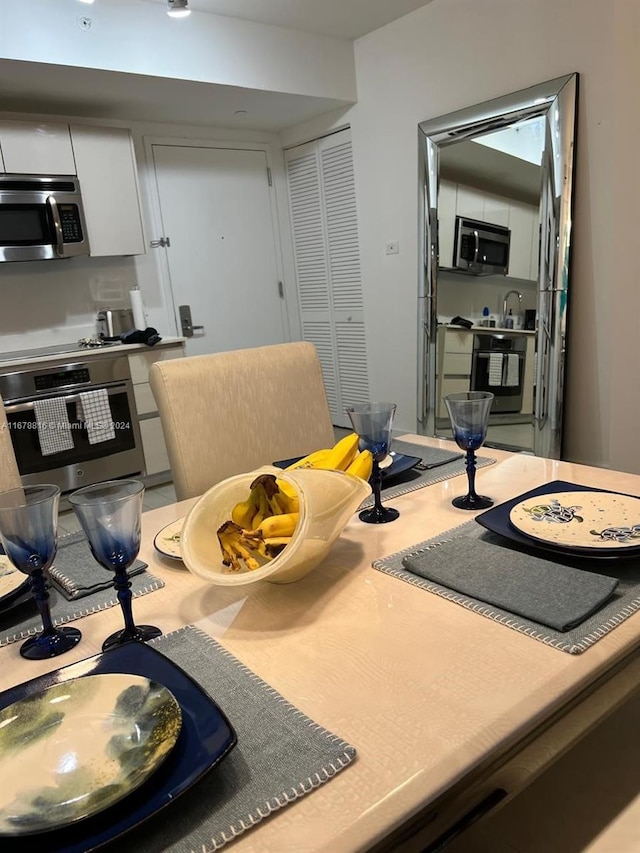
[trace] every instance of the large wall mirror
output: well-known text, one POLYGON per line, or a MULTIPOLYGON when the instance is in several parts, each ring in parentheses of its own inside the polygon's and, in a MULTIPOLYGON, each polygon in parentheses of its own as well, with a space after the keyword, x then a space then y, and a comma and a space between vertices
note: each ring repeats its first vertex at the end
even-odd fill
POLYGON ((578 76, 573 74, 419 124, 420 166, 420 226, 422 258, 419 300, 419 351, 418 430, 425 435, 451 437, 451 429, 442 396, 460 390, 489 390, 494 396, 486 445, 561 459, 574 163, 578 76))

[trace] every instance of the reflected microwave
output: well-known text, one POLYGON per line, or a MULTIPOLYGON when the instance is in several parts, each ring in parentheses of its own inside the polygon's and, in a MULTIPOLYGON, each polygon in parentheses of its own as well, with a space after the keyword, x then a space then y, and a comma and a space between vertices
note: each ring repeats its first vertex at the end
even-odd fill
POLYGON ((511 233, 509 228, 502 226, 457 216, 455 230, 453 268, 477 275, 507 275, 508 271, 511 233))
POLYGON ((76 176, 57 176, 49 177, 34 175, 0 174, 0 261, 19 261, 57 259, 89 254, 89 245, 79 183, 76 176))

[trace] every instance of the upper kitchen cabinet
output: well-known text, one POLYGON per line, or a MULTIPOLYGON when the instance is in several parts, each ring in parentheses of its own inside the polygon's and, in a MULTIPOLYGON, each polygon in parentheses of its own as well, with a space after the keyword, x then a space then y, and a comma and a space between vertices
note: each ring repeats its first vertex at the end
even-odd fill
POLYGON ((4 171, 8 173, 50 175, 72 175, 76 173, 73 150, 68 125, 60 123, 1 120, 0 125, 0 146, 4 171))
POLYGON ((91 256, 108 256, 144 254, 145 250, 134 150, 130 132, 125 128, 72 125, 70 129, 77 174, 80 184, 88 233, 91 256))

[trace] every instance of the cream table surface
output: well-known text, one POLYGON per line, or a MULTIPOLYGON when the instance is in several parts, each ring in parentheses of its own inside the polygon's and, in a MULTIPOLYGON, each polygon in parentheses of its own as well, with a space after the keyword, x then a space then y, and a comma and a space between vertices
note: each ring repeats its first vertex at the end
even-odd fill
MULTIPOLYGON (((195 622, 307 715, 355 746, 357 759, 334 779, 239 837, 228 849, 258 853, 332 853, 401 848, 383 840, 425 810, 446 809, 447 797, 468 787, 483 770, 505 756, 585 690, 633 653, 640 644, 640 614, 635 614, 581 655, 569 655, 372 568, 370 562, 468 521, 474 514, 452 508, 451 499, 465 490, 466 478, 458 476, 389 501, 402 513, 396 522, 382 526, 364 525, 355 514, 325 562, 304 579, 288 586, 264 582, 244 587, 216 587, 195 577, 181 565, 157 554, 152 545, 155 532, 187 511, 193 500, 144 513, 142 557, 167 586, 133 601, 135 620, 160 626, 164 632, 195 622)), ((499 502, 550 480, 561 479, 640 495, 640 476, 483 448, 481 453, 496 458, 497 463, 477 471, 477 490, 499 502)), ((18 654, 19 642, 0 650, 0 690, 97 652, 104 637, 122 625, 119 607, 78 620, 84 638, 77 648, 51 662, 24 661, 18 654)), ((404 439, 451 449, 452 442, 403 435, 404 439)), ((456 819, 455 808, 442 824, 456 819)))

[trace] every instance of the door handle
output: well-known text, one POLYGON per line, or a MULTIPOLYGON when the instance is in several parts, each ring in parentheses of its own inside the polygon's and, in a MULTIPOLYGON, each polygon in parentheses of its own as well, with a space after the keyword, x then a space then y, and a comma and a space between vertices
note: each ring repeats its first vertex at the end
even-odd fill
POLYGON ((181 328, 183 336, 188 338, 193 337, 195 330, 204 330, 204 325, 195 325, 192 323, 191 310, 189 305, 179 306, 179 312, 181 328))
POLYGON ((48 196, 46 202, 50 212, 54 226, 56 241, 55 252, 58 257, 64 257, 64 241, 61 221, 57 204, 57 202, 54 196, 48 196))

